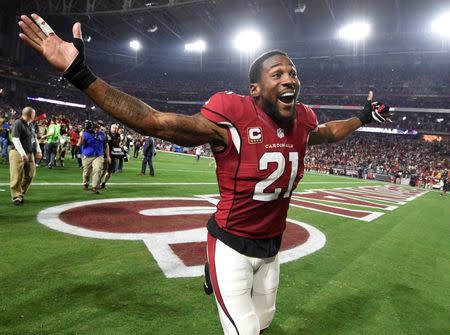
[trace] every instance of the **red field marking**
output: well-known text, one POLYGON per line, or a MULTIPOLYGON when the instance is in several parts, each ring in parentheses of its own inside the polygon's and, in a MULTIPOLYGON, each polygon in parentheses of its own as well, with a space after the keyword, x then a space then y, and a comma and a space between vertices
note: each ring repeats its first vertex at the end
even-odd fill
POLYGON ((406 189, 403 187, 391 185, 392 186, 386 186, 387 189, 394 191, 415 195, 416 194, 421 194, 425 191, 417 189, 406 189))
POLYGON ((138 212, 151 209, 187 207, 190 206, 195 207, 199 206, 214 207, 209 201, 189 200, 181 200, 169 202, 166 200, 155 200, 153 201, 142 201, 115 203, 106 203, 83 206, 70 209, 61 213, 60 217, 62 221, 68 222, 72 225, 98 231, 114 232, 119 233, 147 233, 168 232, 198 228, 204 227, 211 214, 193 214, 189 215, 189 220, 186 220, 186 216, 180 215, 171 215, 173 216, 162 215, 146 216, 138 212))
POLYGON ((197 266, 205 264, 207 259, 206 254, 207 241, 203 242, 186 242, 182 243, 170 244, 169 245, 172 250, 181 260, 185 266, 197 266))
POLYGON ((355 189, 357 190, 361 190, 371 192, 375 192, 383 194, 388 194, 396 196, 409 196, 417 194, 416 192, 412 193, 405 190, 396 190, 386 187, 369 187, 365 186, 367 187, 362 187, 355 189))
POLYGON ((350 209, 335 206, 316 203, 308 201, 304 201, 295 199, 291 199, 291 206, 303 208, 311 210, 328 214, 356 219, 364 221, 371 221, 385 214, 371 211, 366 211, 350 209))
MULTIPOLYGON (((65 233, 92 238, 116 240, 142 240, 167 278, 182 277, 196 277, 203 274, 203 264, 206 258, 205 247, 207 232, 205 225, 214 209, 219 198, 212 196, 205 198, 125 198, 84 201, 64 204, 48 208, 40 211, 37 217, 38 222, 48 227, 65 233)), ((323 247, 327 241, 325 235, 316 228, 305 223, 287 218, 286 233, 281 246, 280 255, 280 263, 289 262, 313 253, 323 247)))
POLYGON ((313 190, 315 191, 300 192, 302 193, 297 192, 293 193, 293 199, 302 200, 297 197, 306 199, 317 200, 329 202, 346 204, 362 206, 382 209, 389 210, 395 209, 397 207, 384 204, 376 203, 365 200, 353 198, 342 194, 338 194, 331 191, 325 190, 313 190))
POLYGON ((402 204, 404 203, 404 199, 398 199, 374 193, 360 192, 348 189, 337 189, 333 190, 333 193, 350 195, 364 198, 369 199, 378 200, 397 203, 398 204, 402 204))
MULTIPOLYGON (((186 243, 169 244, 172 250, 182 261, 187 266, 199 266, 205 264, 206 260, 206 242, 184 242, 186 243)), ((284 233, 280 251, 283 251, 291 249, 306 242, 309 238, 309 234, 307 230, 300 226, 287 222, 285 234, 284 233)))
POLYGON ((340 189, 346 191, 348 190, 352 192, 359 193, 365 195, 373 195, 395 199, 393 200, 405 201, 409 196, 402 195, 398 194, 393 194, 389 192, 387 192, 383 190, 376 190, 376 191, 361 189, 347 189, 343 188, 345 189, 340 189))

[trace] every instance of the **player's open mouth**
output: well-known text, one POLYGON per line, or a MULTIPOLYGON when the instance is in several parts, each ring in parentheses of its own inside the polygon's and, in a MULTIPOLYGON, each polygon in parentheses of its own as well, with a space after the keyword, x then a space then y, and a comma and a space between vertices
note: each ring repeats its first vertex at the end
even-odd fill
POLYGON ((294 96, 294 92, 287 92, 285 93, 284 93, 277 98, 280 102, 286 105, 292 105, 295 99, 294 96))

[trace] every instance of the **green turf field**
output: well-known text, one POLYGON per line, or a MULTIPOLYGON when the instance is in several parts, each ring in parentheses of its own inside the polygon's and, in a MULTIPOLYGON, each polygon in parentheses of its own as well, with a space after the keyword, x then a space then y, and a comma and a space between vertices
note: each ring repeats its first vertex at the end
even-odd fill
MULTIPOLYGON (((67 167, 50 170, 40 168, 23 207, 13 207, 10 202, 8 185, 9 173, 6 165, 0 166, 0 334, 221 334, 214 298, 203 293, 201 278, 166 278, 142 241, 122 241, 104 240, 68 235, 48 228, 38 223, 36 217, 40 210, 68 202, 121 197, 176 197, 218 193, 214 169, 208 166, 209 160, 203 158, 198 164, 193 157, 159 152, 155 159, 156 177, 138 176, 140 162, 135 160, 125 164, 124 173, 112 176, 110 187, 99 195, 83 192, 81 186, 81 172, 71 159, 67 159, 67 167), (176 183, 192 183, 183 186, 176 183)), ((450 335, 450 222, 449 199, 442 199, 437 191, 428 193, 371 222, 364 222, 293 207, 288 216, 315 226, 327 236, 326 246, 313 254, 281 266, 281 277, 276 316, 268 334, 374 334, 415 334, 450 335)), ((297 190, 381 184, 342 177, 306 174, 297 190)))

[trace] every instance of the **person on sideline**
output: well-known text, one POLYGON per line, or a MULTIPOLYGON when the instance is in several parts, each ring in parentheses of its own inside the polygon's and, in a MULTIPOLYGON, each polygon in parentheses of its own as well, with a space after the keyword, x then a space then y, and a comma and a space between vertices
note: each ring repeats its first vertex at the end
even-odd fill
MULTIPOLYGON (((92 193, 99 194, 98 189, 100 185, 102 172, 104 167, 104 160, 106 136, 100 129, 99 125, 94 125, 92 121, 86 119, 85 124, 84 131, 81 132, 78 144, 81 149, 83 169, 83 187, 85 191, 89 190, 89 180, 92 175, 92 193)), ((109 148, 106 146, 107 159, 109 162, 109 148)))
POLYGON ((201 156, 203 149, 202 151, 202 146, 197 146, 195 149, 196 162, 199 162, 201 156))
POLYGON ((10 188, 12 200, 14 205, 17 206, 23 205, 24 201, 24 196, 28 189, 36 173, 35 158, 32 151, 36 151, 36 159, 40 160, 42 156, 41 148, 38 144, 32 123, 35 117, 35 110, 30 107, 25 107, 22 111, 22 117, 16 121, 12 127, 12 144, 13 146, 9 153, 10 169, 10 188))
POLYGON ((153 137, 149 136, 150 137, 147 137, 143 147, 143 155, 144 157, 142 162, 141 173, 140 175, 144 177, 146 170, 147 163, 149 167, 149 172, 150 176, 154 176, 153 160, 153 156, 157 155, 156 154, 155 145, 153 137))
POLYGON ((109 133, 107 136, 107 141, 109 150, 109 154, 110 160, 106 163, 108 163, 106 167, 106 172, 103 178, 102 177, 101 189, 105 189, 107 187, 106 184, 110 179, 111 177, 116 171, 117 166, 120 158, 123 158, 125 154, 121 146, 121 138, 118 132, 119 127, 118 124, 111 124, 109 133))
POLYGON ((56 159, 57 149, 59 144, 60 138, 60 129, 61 125, 57 118, 53 117, 45 135, 41 138, 47 140, 45 151, 46 159, 46 164, 47 168, 52 168, 56 166, 56 159))

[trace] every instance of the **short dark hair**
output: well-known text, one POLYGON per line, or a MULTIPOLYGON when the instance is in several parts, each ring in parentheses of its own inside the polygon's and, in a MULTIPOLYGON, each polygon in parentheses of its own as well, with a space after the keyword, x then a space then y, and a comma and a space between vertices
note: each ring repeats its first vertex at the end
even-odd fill
POLYGON ((262 67, 262 63, 269 58, 276 55, 280 55, 284 56, 289 57, 285 52, 278 50, 273 50, 265 53, 261 55, 251 64, 249 72, 249 80, 250 84, 258 82, 260 80, 262 67))

